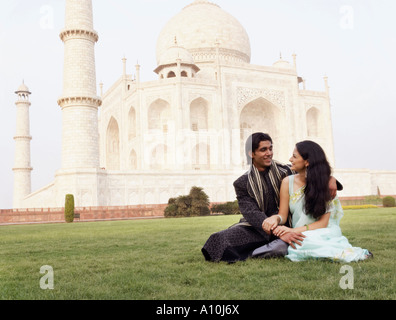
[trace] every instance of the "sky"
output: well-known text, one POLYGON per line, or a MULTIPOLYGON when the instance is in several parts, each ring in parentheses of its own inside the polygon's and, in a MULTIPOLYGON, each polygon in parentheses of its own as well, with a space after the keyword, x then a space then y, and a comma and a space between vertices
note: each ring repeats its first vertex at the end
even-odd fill
MULTIPOLYGON (((252 64, 270 66, 281 57, 292 63, 292 54, 297 54, 297 73, 306 80, 306 89, 324 91, 323 77, 327 76, 329 81, 335 155, 335 167, 341 169, 359 168, 375 170, 396 170, 395 128, 396 124, 396 23, 394 16, 396 9, 396 1, 392 0, 212 0, 235 18, 245 27, 250 39, 252 64)), ((64 26, 65 0, 0 0, 0 177, 0 209, 12 208, 13 178, 12 166, 14 162, 16 117, 15 92, 23 80, 31 91, 30 130, 33 139, 31 143, 32 187, 33 192, 52 182, 61 162, 61 111, 56 101, 62 93, 63 61, 63 44, 58 35, 64 26)), ((165 24, 194 0, 93 0, 94 14, 94 28, 99 34, 99 41, 95 46, 97 83, 103 82, 105 92, 122 75, 122 57, 127 58, 127 73, 134 74, 137 61, 141 67, 141 81, 157 80, 157 76, 153 71, 156 67, 155 49, 158 36, 165 24)))

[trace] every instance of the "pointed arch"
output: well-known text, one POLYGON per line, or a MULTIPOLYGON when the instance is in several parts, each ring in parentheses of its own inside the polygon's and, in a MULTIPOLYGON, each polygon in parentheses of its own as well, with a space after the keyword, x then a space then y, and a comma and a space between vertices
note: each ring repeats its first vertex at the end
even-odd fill
POLYGON ((158 99, 149 106, 148 111, 148 130, 159 130, 166 133, 168 130, 171 115, 169 103, 162 99, 158 99))
POLYGON ((310 137, 317 137, 319 134, 319 124, 320 112, 316 107, 312 107, 307 111, 306 115, 307 131, 307 135, 310 137))
POLYGON ((129 141, 136 137, 136 131, 137 133, 136 126, 137 126, 136 119, 136 112, 134 107, 132 106, 128 114, 128 137, 129 141))
POLYGON ((108 170, 120 170, 120 139, 119 128, 117 120, 112 116, 107 127, 106 138, 106 166, 108 170))
POLYGON ((133 149, 132 149, 129 156, 128 167, 129 165, 129 170, 137 170, 138 166, 137 161, 137 155, 135 150, 133 149))
POLYGON ((176 77, 176 74, 172 71, 171 71, 167 74, 167 78, 172 78, 176 77))
POLYGON ((159 170, 167 168, 168 164, 168 149, 167 145, 163 144, 159 144, 154 148, 153 149, 151 153, 151 158, 150 168, 154 170, 159 170))
POLYGON ((246 129, 250 130, 254 132, 259 132, 257 131, 268 133, 272 136, 276 136, 278 134, 276 125, 278 120, 280 120, 280 113, 277 107, 267 100, 263 98, 258 98, 245 105, 240 114, 240 129, 246 129))
POLYGON ((192 151, 192 164, 193 168, 198 169, 202 169, 206 170, 210 168, 210 146, 203 142, 196 144, 192 151))
POLYGON ((206 130, 208 129, 208 103, 204 98, 200 97, 192 101, 190 105, 190 126, 191 130, 195 131, 206 130))
POLYGON ((239 120, 240 136, 240 147, 242 164, 246 166, 246 159, 244 147, 245 147, 245 142, 251 133, 260 132, 268 133, 275 141, 280 133, 278 130, 279 124, 281 120, 281 114, 278 108, 271 102, 261 97, 259 97, 244 106, 241 111, 239 120))

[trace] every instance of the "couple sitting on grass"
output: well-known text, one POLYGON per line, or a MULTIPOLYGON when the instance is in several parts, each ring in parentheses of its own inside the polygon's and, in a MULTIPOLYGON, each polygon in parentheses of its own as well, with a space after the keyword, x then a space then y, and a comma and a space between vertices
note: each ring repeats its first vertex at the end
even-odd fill
POLYGON ((251 165, 250 170, 234 182, 234 186, 240 210, 243 216, 240 222, 225 230, 212 234, 203 247, 202 252, 207 261, 225 261, 230 262, 243 261, 250 257, 262 258, 281 257, 285 256, 292 261, 299 261, 324 258, 347 263, 354 261, 364 260, 372 256, 369 250, 351 246, 347 239, 342 234, 339 223, 343 213, 341 205, 336 195, 337 189, 342 191, 342 187, 331 174, 331 169, 324 152, 319 145, 311 141, 305 141, 297 143, 290 160, 291 166, 283 165, 273 160, 273 148, 271 136, 263 133, 254 133, 247 139, 245 151, 248 161, 251 165))

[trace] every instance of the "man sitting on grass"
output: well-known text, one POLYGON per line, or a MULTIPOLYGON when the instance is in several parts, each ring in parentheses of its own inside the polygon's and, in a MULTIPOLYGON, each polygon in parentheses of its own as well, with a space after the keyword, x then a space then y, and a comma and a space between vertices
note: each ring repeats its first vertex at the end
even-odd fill
MULTIPOLYGON (((225 230, 212 234, 202 248, 202 253, 207 261, 224 261, 231 262, 242 261, 252 256, 254 250, 266 244, 265 249, 255 253, 254 257, 268 258, 273 257, 281 257, 287 254, 289 243, 294 249, 296 244, 300 245, 304 237, 302 233, 291 232, 279 237, 267 234, 263 228, 263 223, 266 218, 278 214, 280 185, 283 178, 293 173, 289 167, 273 160, 273 146, 271 137, 267 134, 259 132, 251 135, 247 140, 245 146, 245 151, 248 161, 251 165, 250 170, 235 181, 233 185, 235 189, 239 207, 243 217, 240 222, 225 230)), ((337 189, 337 181, 332 177, 328 184, 334 197, 337 189)), ((290 218, 285 225, 290 225, 290 218)), ((339 191, 343 187, 339 185, 339 191)))

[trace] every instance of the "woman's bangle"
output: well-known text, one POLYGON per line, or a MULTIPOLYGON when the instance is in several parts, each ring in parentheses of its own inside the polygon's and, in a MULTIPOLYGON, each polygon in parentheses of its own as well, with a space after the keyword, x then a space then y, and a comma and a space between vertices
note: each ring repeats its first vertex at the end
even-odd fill
POLYGON ((283 224, 283 220, 281 216, 279 214, 276 216, 278 216, 280 220, 279 223, 279 224, 283 224))
POLYGON ((305 224, 306 228, 306 230, 309 230, 309 228, 308 224, 305 224))

